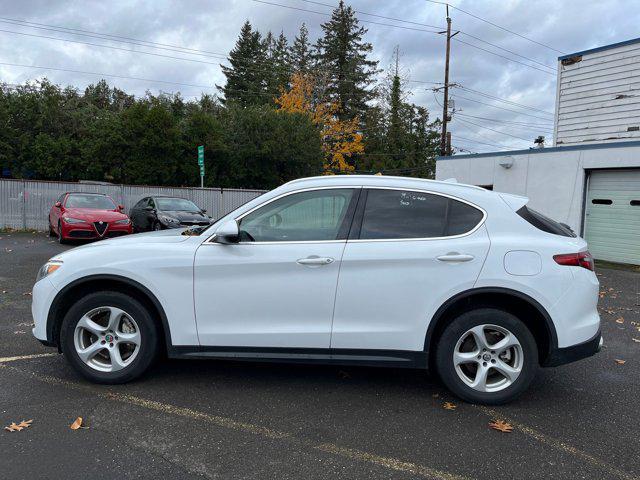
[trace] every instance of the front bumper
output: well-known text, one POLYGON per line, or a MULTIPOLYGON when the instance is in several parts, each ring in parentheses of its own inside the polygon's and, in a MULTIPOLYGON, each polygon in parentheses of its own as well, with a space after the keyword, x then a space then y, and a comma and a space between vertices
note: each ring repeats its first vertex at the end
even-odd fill
POLYGON ((550 352, 542 366, 545 367, 553 367, 577 361, 594 355, 600 351, 603 344, 603 339, 600 330, 598 330, 597 334, 593 337, 585 342, 575 345, 563 348, 558 348, 554 349, 550 352))
POLYGON ((34 325, 32 332, 35 338, 45 345, 51 345, 51 340, 47 335, 47 325, 49 309, 58 291, 49 278, 46 277, 35 283, 32 289, 32 303, 31 308, 34 325))
POLYGON ((84 224, 64 224, 62 227, 62 235, 64 239, 92 239, 111 238, 133 233, 131 223, 127 224, 122 224, 108 223, 100 235, 96 226, 92 223, 86 223, 84 224))

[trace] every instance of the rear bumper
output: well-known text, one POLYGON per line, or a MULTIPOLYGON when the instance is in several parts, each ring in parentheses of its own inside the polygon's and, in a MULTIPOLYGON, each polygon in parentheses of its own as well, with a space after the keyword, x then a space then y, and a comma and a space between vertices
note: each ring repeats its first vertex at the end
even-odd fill
POLYGON ((591 356, 600 351, 603 341, 600 330, 598 330, 597 334, 593 337, 585 342, 575 345, 563 348, 556 348, 550 352, 542 366, 545 367, 553 367, 577 361, 591 356))

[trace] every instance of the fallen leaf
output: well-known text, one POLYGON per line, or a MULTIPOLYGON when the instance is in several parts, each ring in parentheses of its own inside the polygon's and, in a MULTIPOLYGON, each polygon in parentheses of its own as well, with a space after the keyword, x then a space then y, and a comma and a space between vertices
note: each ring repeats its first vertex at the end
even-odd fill
POLYGON ((513 428, 509 423, 505 422, 502 420, 496 420, 494 421, 489 423, 489 427, 495 430, 505 433, 511 433, 513 429, 513 428))
POLYGON ((623 324, 625 320, 624 319, 623 317, 620 317, 614 321, 616 321, 616 323, 623 324))
POLYGON ((447 410, 455 410, 457 407, 458 406, 450 402, 446 402, 443 404, 443 408, 447 410))
POLYGON ((619 359, 615 359, 615 363, 619 365, 623 365, 627 362, 625 360, 619 359))
POLYGON ((74 430, 81 429, 85 429, 89 427, 84 426, 82 417, 77 417, 75 421, 70 425, 70 429, 74 430))
POLYGON ((24 420, 17 424, 13 422, 8 426, 5 427, 5 431, 6 430, 10 432, 20 431, 31 426, 32 420, 33 419, 25 421, 26 420, 24 420))

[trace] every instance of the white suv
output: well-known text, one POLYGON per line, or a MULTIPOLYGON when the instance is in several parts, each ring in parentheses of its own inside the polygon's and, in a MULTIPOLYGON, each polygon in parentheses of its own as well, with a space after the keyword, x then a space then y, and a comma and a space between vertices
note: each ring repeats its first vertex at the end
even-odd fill
POLYGON ((162 351, 174 358, 207 358, 432 368, 454 394, 468 401, 492 404, 507 402, 526 389, 539 366, 553 366, 593 355, 601 345, 600 322, 597 310, 598 284, 586 243, 566 227, 526 207, 527 199, 461 184, 394 177, 368 176, 335 176, 294 180, 244 205, 208 227, 148 233, 94 243, 59 254, 42 267, 33 290, 34 335, 45 344, 57 346, 79 372, 94 382, 123 383, 141 375, 162 351))

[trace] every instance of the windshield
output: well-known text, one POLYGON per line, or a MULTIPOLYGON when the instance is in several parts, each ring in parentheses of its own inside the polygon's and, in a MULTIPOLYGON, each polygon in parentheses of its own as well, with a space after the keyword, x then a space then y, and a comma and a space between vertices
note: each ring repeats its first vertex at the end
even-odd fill
POLYGON ((188 200, 179 198, 161 198, 156 198, 157 208, 164 211, 177 211, 198 212, 202 211, 194 203, 188 200))
POLYGON ((67 198, 65 207, 70 208, 83 208, 92 209, 115 210, 116 207, 113 201, 108 197, 104 195, 84 194, 70 194, 67 198))

